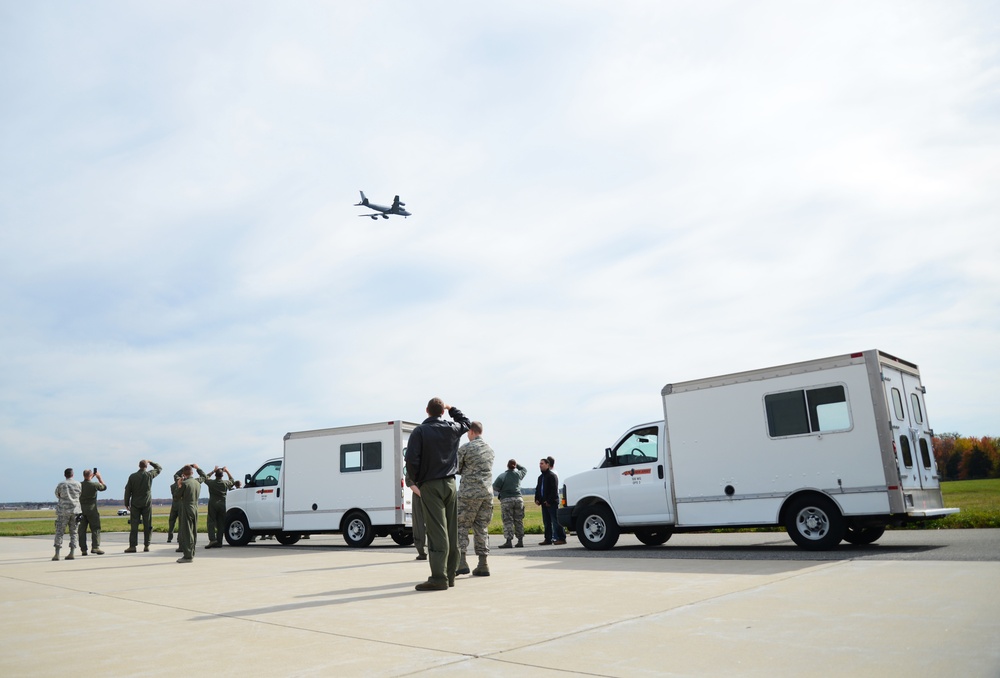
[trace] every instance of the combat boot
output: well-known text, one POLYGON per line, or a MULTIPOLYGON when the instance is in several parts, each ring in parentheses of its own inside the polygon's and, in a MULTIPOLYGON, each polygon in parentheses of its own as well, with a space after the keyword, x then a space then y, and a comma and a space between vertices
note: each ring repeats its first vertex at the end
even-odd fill
POLYGON ((99 548, 92 548, 91 553, 98 555, 103 555, 105 552, 99 548))
POLYGON ((75 549, 71 548, 69 553, 65 558, 65 560, 71 560, 75 559, 75 549))
POLYGON ((487 555, 479 555, 479 561, 478 565, 472 572, 472 576, 490 576, 490 573, 487 562, 487 555))
POLYGON ((59 559, 60 548, 59 547, 55 547, 55 553, 52 559, 54 561, 58 561, 59 559))
POLYGON ((466 574, 470 574, 470 568, 467 562, 466 555, 463 553, 461 556, 461 561, 458 567, 455 572, 456 575, 466 574))
POLYGON ((523 541, 523 537, 517 539, 517 543, 515 545, 516 548, 523 548, 524 546, 523 541))
POLYGON ((511 539, 507 539, 504 543, 497 547, 497 548, 504 549, 508 549, 513 547, 512 545, 512 541, 511 539))

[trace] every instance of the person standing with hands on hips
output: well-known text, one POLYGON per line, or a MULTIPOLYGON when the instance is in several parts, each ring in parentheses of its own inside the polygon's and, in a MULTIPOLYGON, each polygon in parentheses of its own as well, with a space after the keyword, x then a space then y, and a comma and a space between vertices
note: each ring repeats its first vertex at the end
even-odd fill
POLYGON ((418 591, 446 590, 454 584, 459 560, 455 477, 458 467, 458 447, 461 436, 469 430, 471 422, 458 408, 446 405, 440 398, 432 398, 425 409, 428 417, 410 433, 405 456, 407 476, 414 482, 413 492, 419 496, 423 506, 431 574, 427 581, 416 585, 418 591), (442 418, 446 410, 450 414, 452 422, 442 418))
POLYGON ((555 462, 552 456, 540 459, 539 466, 541 473, 536 484, 535 495, 535 504, 542 507, 544 531, 544 540, 538 545, 566 545, 566 535, 557 518, 557 513, 559 504, 558 485, 558 478, 552 470, 555 462))

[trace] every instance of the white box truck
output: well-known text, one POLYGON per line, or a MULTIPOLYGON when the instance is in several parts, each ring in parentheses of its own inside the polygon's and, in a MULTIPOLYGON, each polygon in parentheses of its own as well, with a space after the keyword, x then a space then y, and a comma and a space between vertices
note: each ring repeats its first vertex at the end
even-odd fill
POLYGON ((717 377, 666 385, 661 391, 664 419, 632 427, 607 451, 599 467, 567 478, 561 490, 560 524, 576 533, 586 548, 599 550, 612 548, 622 532, 634 533, 644 545, 662 545, 675 533, 724 528, 783 526, 797 545, 809 550, 827 550, 844 540, 854 544, 870 544, 881 537, 887 525, 939 518, 959 510, 944 507, 918 366, 880 351, 868 351, 717 377))
POLYGON ((390 536, 399 545, 412 545, 412 492, 404 483, 404 453, 409 435, 418 424, 398 421, 289 433, 285 435, 283 457, 268 460, 254 474, 247 474, 244 488, 230 490, 227 496, 225 537, 232 546, 246 545, 257 535, 273 535, 281 544, 294 544, 304 535, 341 532, 349 546, 368 547, 376 536, 390 536))

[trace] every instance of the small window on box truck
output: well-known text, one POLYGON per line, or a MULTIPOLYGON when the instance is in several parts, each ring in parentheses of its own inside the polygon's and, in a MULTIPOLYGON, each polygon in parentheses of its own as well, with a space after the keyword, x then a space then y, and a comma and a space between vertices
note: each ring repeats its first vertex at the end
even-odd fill
POLYGON ((344 444, 340 446, 340 472, 355 472, 382 469, 382 442, 369 442, 367 443, 356 443, 344 444))
POLYGON ((891 390, 893 402, 894 413, 897 420, 902 421, 905 419, 905 415, 901 393, 897 388, 893 387, 891 390))
POLYGON ((851 428, 850 416, 845 388, 842 384, 809 389, 803 389, 766 395, 764 399, 769 436, 773 438, 789 436, 847 430, 851 428))

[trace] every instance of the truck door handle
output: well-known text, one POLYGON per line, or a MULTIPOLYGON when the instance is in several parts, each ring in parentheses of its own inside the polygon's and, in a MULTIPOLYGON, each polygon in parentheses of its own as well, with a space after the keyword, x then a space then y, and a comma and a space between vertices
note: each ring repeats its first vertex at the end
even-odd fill
POLYGON ((664 470, 663 465, 658 465, 658 476, 660 480, 664 479, 664 470))

